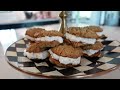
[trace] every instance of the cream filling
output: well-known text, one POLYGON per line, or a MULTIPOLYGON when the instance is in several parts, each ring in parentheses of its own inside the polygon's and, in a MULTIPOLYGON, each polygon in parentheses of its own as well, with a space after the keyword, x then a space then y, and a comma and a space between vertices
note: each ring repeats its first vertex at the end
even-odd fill
POLYGON ((25 51, 27 50, 24 50, 24 56, 26 56, 30 59, 46 59, 49 55, 48 51, 44 51, 39 53, 30 53, 25 51))
POLYGON ((27 35, 25 35, 26 38, 32 41, 35 41, 35 38, 31 37, 27 35))
POLYGON ((89 49, 91 50, 84 50, 83 52, 88 55, 90 56, 100 51, 101 50, 95 50, 89 49))
POLYGON ((50 55, 51 53, 52 58, 57 59, 55 60, 59 60, 59 62, 66 65, 69 64, 76 65, 80 64, 81 57, 76 58, 74 59, 75 58, 64 57, 57 55, 50 50, 49 51, 50 55))
POLYGON ((65 35, 67 39, 71 40, 69 41, 81 42, 85 44, 95 44, 96 40, 97 39, 91 38, 93 39, 89 38, 86 38, 78 37, 74 35, 67 33, 65 35))
POLYGON ((59 36, 54 36, 48 37, 50 36, 47 36, 43 37, 37 38, 34 40, 39 41, 58 41, 59 43, 63 43, 63 38, 59 36))
POLYGON ((98 37, 99 36, 102 36, 104 34, 101 32, 97 32, 98 37))
POLYGON ((63 43, 63 38, 59 36, 50 36, 52 37, 47 36, 38 38, 34 38, 27 35, 26 34, 26 38, 32 41, 58 41, 59 43, 63 43))

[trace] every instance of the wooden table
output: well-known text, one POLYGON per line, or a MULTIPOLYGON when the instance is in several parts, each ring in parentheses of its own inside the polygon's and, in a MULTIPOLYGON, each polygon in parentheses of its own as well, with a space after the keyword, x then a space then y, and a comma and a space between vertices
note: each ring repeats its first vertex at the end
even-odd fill
MULTIPOLYGON (((6 61, 6 57, 4 55, 7 48, 14 42, 24 37, 25 35, 26 28, 22 28, 18 29, 12 29, 4 30, 0 30, 0 72, 1 70, 0 75, 0 79, 17 79, 32 78, 36 78, 38 77, 34 77, 23 73, 16 70, 9 65, 6 61)), ((100 26, 104 29, 103 33, 107 36, 109 37, 106 39, 111 40, 116 40, 120 41, 120 27, 116 27, 104 26, 100 26)), ((93 79, 120 79, 120 68, 104 75, 99 76, 95 77, 90 77, 93 79)), ((39 26, 50 30, 52 29, 59 30, 59 26, 61 25, 58 24, 53 24, 55 25, 51 25, 39 26)), ((78 25, 79 26, 86 26, 84 25, 80 25, 82 24, 78 25)))

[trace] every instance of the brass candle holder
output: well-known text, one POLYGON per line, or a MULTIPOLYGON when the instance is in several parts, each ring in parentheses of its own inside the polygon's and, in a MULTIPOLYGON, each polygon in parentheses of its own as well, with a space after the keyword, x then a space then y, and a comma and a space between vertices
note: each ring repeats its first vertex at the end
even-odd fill
POLYGON ((61 19, 61 23, 60 30, 59 31, 64 34, 65 34, 67 27, 66 21, 67 13, 66 11, 61 11, 61 14, 60 12, 59 16, 61 19))

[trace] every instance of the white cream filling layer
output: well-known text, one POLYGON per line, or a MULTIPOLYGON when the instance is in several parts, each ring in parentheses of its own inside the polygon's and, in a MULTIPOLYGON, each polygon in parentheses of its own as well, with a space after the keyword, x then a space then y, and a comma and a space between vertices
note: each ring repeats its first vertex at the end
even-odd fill
POLYGON ((95 44, 96 40, 97 39, 91 38, 93 39, 89 38, 86 38, 78 37, 74 35, 67 33, 65 35, 67 39, 71 40, 69 41, 81 42, 85 44, 95 44))
POLYGON ((25 35, 26 38, 32 41, 35 41, 35 38, 31 37, 27 35, 25 35))
POLYGON ((99 36, 102 36, 104 34, 101 32, 97 32, 98 37, 99 36))
POLYGON ((100 50, 95 50, 89 49, 91 50, 84 50, 83 52, 86 54, 90 56, 98 52, 100 50))
POLYGON ((47 36, 43 37, 37 38, 34 40, 39 41, 58 41, 59 43, 63 43, 63 38, 59 36, 54 36, 48 37, 50 36, 47 36))
POLYGON ((38 38, 34 38, 27 35, 26 34, 26 38, 31 40, 32 41, 58 41, 59 43, 63 43, 63 38, 59 36, 50 36, 52 37, 47 36, 38 38))
POLYGON ((27 50, 24 50, 24 56, 26 56, 30 59, 46 59, 49 55, 48 51, 44 51, 39 53, 30 53, 25 51, 27 50))
POLYGON ((50 50, 49 51, 50 55, 51 53, 52 58, 57 59, 55 60, 59 60, 59 62, 66 65, 69 64, 76 65, 80 64, 81 57, 75 58, 76 59, 72 58, 59 56, 54 53, 50 50))

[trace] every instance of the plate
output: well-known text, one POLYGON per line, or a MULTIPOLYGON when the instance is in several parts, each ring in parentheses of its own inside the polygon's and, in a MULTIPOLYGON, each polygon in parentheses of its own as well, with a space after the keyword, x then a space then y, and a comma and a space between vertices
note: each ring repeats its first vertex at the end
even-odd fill
POLYGON ((120 42, 116 41, 107 40, 103 40, 102 42, 105 47, 102 51, 103 56, 100 58, 86 58, 82 57, 81 61, 81 65, 76 67, 70 68, 59 68, 49 62, 49 58, 44 61, 40 61, 34 62, 23 55, 23 53, 26 48, 28 44, 28 40, 26 38, 22 38, 8 47, 5 54, 7 58, 7 62, 13 67, 18 70, 31 75, 39 77, 54 78, 84 78, 92 76, 96 76, 104 74, 116 69, 117 69, 120 64, 120 42))

